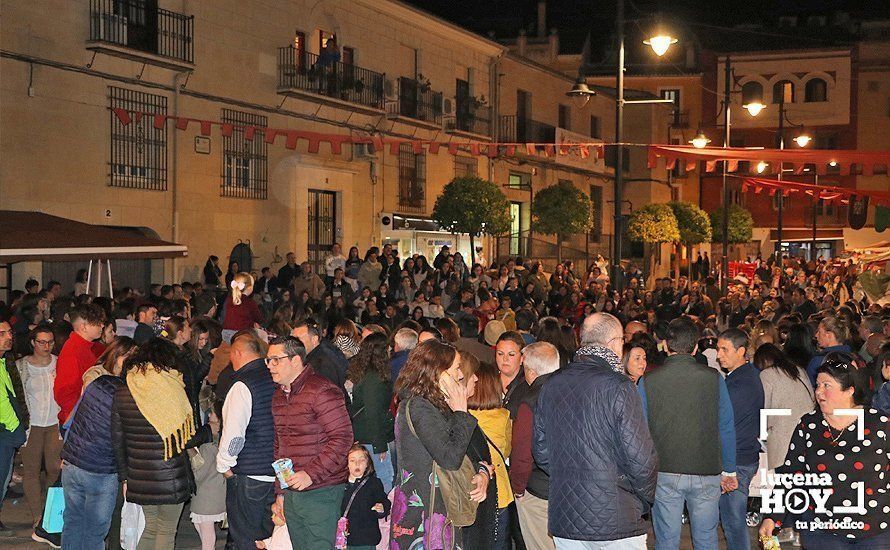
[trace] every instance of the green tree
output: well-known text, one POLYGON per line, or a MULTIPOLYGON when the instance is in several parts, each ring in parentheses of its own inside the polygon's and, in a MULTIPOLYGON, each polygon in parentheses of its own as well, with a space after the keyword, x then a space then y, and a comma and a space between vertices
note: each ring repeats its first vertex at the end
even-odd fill
MULTIPOLYGON (((731 205, 729 210, 728 227, 728 243, 745 243, 750 242, 753 232, 753 219, 751 213, 746 209, 739 205, 731 205)), ((722 207, 710 213, 712 242, 722 242, 723 230, 723 209, 722 207)))
POLYGON ((437 199, 433 209, 432 217, 442 228, 453 233, 466 233, 471 237, 471 262, 475 264, 475 238, 483 234, 500 235, 510 230, 511 220, 508 201, 502 191, 494 183, 475 177, 462 177, 454 179, 445 186, 442 193, 437 199))
POLYGON ((666 204, 648 204, 630 213, 627 229, 628 236, 632 241, 653 244, 657 243, 678 242, 680 238, 680 234, 676 218, 672 208, 666 204))
POLYGON ((679 273, 681 247, 686 247, 690 250, 689 259, 689 268, 691 272, 691 254, 692 246, 705 242, 710 242, 712 233, 710 218, 706 212, 693 203, 674 201, 669 204, 677 221, 679 232, 679 239, 676 252, 677 261, 676 266, 676 272, 679 273))
POLYGON ((568 235, 588 232, 592 225, 592 206, 590 198, 569 181, 563 180, 556 184, 538 191, 534 196, 532 206, 532 227, 535 232, 557 236, 557 261, 562 262, 562 243, 568 235))

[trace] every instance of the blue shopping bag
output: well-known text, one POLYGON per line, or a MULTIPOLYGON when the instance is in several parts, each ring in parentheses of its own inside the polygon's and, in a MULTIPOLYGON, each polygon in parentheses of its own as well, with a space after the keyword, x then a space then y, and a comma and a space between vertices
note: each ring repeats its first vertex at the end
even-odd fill
POLYGON ((63 490, 61 486, 48 487, 46 502, 42 522, 42 528, 49 533, 61 533, 63 528, 63 517, 65 505, 63 490))

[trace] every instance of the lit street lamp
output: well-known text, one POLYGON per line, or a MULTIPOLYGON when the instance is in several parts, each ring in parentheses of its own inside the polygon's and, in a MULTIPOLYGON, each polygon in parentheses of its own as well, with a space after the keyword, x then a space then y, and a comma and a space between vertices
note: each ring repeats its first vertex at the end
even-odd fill
POLYGON ((696 148, 701 149, 706 147, 711 141, 704 133, 700 128, 695 136, 688 142, 696 148))

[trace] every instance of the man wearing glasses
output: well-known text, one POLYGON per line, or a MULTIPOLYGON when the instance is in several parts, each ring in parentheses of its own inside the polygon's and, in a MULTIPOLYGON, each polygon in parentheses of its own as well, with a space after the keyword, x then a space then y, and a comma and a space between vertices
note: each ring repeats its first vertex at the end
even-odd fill
POLYGON ((288 485, 283 490, 279 483, 275 483, 276 499, 272 509, 274 514, 286 521, 293 548, 327 550, 333 547, 347 475, 347 457, 353 441, 352 425, 339 387, 305 363, 306 349, 298 338, 290 336, 273 339, 270 343, 266 364, 276 387, 272 400, 272 412, 275 426, 274 459, 291 459, 293 473, 280 473, 280 479, 288 485))
POLYGON ((261 343, 252 331, 244 329, 232 337, 230 356, 233 369, 232 385, 226 395, 222 411, 222 431, 217 458, 217 469, 226 479, 226 509, 229 526, 226 548, 237 550, 254 550, 257 542, 272 536, 271 506, 275 498, 274 487, 275 475, 272 467, 273 457, 274 429, 272 417, 272 396, 275 386, 263 359, 261 343))

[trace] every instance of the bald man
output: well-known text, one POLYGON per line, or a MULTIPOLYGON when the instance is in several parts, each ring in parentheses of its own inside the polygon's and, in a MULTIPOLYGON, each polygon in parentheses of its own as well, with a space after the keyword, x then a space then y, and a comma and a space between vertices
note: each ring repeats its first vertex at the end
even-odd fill
POLYGON ((539 467, 550 475, 548 525, 558 548, 619 548, 633 550, 645 550, 648 525, 639 516, 654 503, 657 474, 657 457, 636 388, 621 367, 623 336, 621 324, 613 315, 597 313, 585 318, 581 331, 582 345, 572 363, 552 374, 540 391, 534 418, 533 456, 539 467), (603 476, 602 471, 614 474, 603 476))
POLYGON ((274 427, 271 404, 275 386, 262 354, 263 345, 252 331, 240 331, 233 336, 230 355, 233 370, 232 385, 226 396, 222 410, 222 430, 216 462, 218 471, 226 477, 226 510, 229 524, 227 548, 251 550, 256 548, 255 542, 269 538, 272 532, 271 507, 275 499, 273 462, 274 458, 274 427))
POLYGON ((630 342, 634 334, 641 332, 645 333, 648 332, 647 326, 643 323, 639 321, 631 321, 627 323, 624 329, 624 342, 626 343, 630 342))

